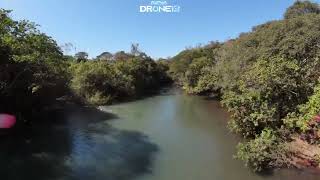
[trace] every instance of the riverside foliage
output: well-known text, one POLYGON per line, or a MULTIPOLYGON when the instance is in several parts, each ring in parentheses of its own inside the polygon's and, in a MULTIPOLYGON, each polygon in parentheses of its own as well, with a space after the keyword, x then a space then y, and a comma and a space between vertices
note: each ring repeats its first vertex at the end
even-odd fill
POLYGON ((189 93, 195 94, 220 95, 223 105, 233 114, 229 126, 233 131, 242 135, 248 141, 241 143, 238 147, 237 157, 245 161, 247 165, 258 171, 270 167, 274 164, 279 162, 277 158, 279 154, 286 154, 282 145, 287 142, 288 136, 305 131, 309 128, 309 123, 315 115, 319 114, 319 99, 320 37, 320 9, 318 4, 307 1, 297 1, 285 12, 284 19, 272 21, 253 27, 251 32, 243 33, 237 38, 221 43, 212 43, 208 45, 185 50, 171 59, 170 68, 170 75, 189 93))
POLYGON ((144 53, 140 52, 137 45, 133 45, 134 52, 130 53, 126 53, 122 51, 113 55, 107 53, 103 53, 103 59, 100 55, 97 59, 88 59, 88 54, 85 52, 80 52, 74 56, 65 56, 55 40, 38 30, 35 24, 26 20, 18 21, 13 20, 10 16, 10 11, 1 9, 0 12, 0 108, 1 112, 17 114, 19 123, 23 120, 27 121, 33 119, 36 114, 45 108, 54 104, 62 97, 73 97, 71 99, 95 105, 102 104, 109 104, 115 101, 139 97, 157 89, 169 80, 165 72, 166 66, 164 63, 156 62, 144 53))
POLYGON ((154 61, 144 53, 140 52, 137 44, 133 44, 130 53, 120 51, 114 54, 105 51, 95 59, 88 59, 87 52, 79 52, 74 56, 65 56, 55 40, 38 30, 36 25, 28 21, 15 21, 9 16, 10 11, 0 9, 0 111, 17 114, 20 120, 29 120, 44 108, 53 104, 61 97, 71 97, 85 103, 97 105, 139 97, 158 89, 162 85, 170 81, 167 72, 173 80, 190 94, 215 95, 220 97, 224 106, 233 114, 229 124, 230 129, 244 137, 245 141, 239 144, 236 156, 244 161, 249 166, 258 171, 278 165, 287 163, 284 157, 290 156, 284 144, 289 143, 294 135, 303 135, 311 143, 320 143, 319 123, 317 118, 320 112, 320 86, 319 82, 320 72, 320 9, 318 4, 307 1, 296 1, 284 14, 284 18, 280 20, 275 20, 253 27, 250 32, 240 34, 238 38, 232 39, 225 42, 212 42, 206 45, 185 50, 169 60, 154 61))
POLYGON ((89 61, 77 63, 73 63, 70 68, 72 73, 71 88, 77 95, 84 98, 88 103, 97 105, 108 104, 115 100, 123 100, 129 98, 142 96, 160 88, 160 85, 162 85, 169 80, 164 72, 156 62, 149 58, 137 57, 133 56, 125 60, 117 60, 109 62, 103 61, 89 61))

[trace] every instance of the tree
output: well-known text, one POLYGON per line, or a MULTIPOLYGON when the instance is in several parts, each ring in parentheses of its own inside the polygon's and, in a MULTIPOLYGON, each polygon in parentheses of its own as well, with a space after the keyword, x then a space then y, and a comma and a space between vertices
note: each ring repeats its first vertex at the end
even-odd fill
POLYGON ((104 52, 102 53, 95 58, 98 60, 105 61, 112 60, 113 59, 113 55, 109 52, 104 52))
POLYGON ((125 98, 135 97, 145 95, 149 91, 158 89, 165 75, 165 69, 153 61, 135 58, 131 58, 124 61, 105 62, 99 61, 89 61, 82 63, 76 63, 72 64, 71 69, 72 74, 71 87, 76 94, 84 99, 89 103, 98 105, 112 103, 112 100, 121 100, 125 98))
POLYGON ((312 13, 319 14, 320 12, 320 8, 318 4, 317 3, 313 3, 309 1, 303 1, 297 0, 293 5, 288 8, 284 15, 285 19, 294 18, 298 16, 304 15, 305 14, 312 13))
POLYGON ((120 52, 116 52, 114 55, 114 59, 117 60, 123 60, 121 61, 126 60, 127 60, 131 57, 133 56, 129 54, 127 54, 127 53, 123 51, 118 51, 120 52))
MULTIPOLYGON (((0 9, 0 59, 1 57, 0 64, 2 64, 0 67, 0 107, 3 111, 13 113, 28 120, 32 119, 33 112, 41 109, 55 101, 56 98, 62 96, 67 90, 66 84, 68 80, 67 69, 67 65, 65 61, 60 48, 57 44, 55 40, 45 34, 40 32, 35 24, 26 20, 16 21, 9 16, 10 11, 0 9)), ((21 122, 21 118, 19 118, 17 122, 21 122)))
POLYGON ((76 57, 77 62, 86 61, 88 60, 88 53, 86 52, 79 52, 75 54, 75 59, 76 57))
POLYGON ((284 15, 284 19, 269 22, 253 27, 251 32, 243 33, 237 38, 229 40, 215 48, 215 43, 200 47, 188 49, 183 51, 170 60, 170 75, 178 82, 182 82, 186 91, 197 94, 209 91, 219 90, 223 104, 231 114, 230 128, 247 139, 238 149, 238 157, 258 171, 271 166, 280 158, 285 156, 284 151, 278 151, 278 142, 289 143, 291 138, 310 128, 314 130, 315 126, 311 127, 309 122, 313 123, 315 117, 319 117, 319 103, 320 51, 320 12, 318 4, 307 1, 296 1, 293 6, 289 7, 284 15))
POLYGON ((130 51, 132 55, 137 56, 139 56, 141 52, 139 48, 139 44, 137 43, 132 43, 131 46, 131 51, 130 51))

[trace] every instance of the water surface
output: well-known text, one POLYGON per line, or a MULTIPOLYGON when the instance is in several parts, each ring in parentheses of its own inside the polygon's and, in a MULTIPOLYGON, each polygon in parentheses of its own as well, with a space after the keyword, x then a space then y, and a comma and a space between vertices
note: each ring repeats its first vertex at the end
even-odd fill
POLYGON ((217 101, 207 99, 203 97, 189 96, 175 90, 170 90, 159 95, 136 101, 109 106, 101 107, 102 111, 93 108, 83 107, 69 107, 53 113, 48 114, 46 118, 26 129, 0 135, 0 180, 56 180, 128 180, 132 179, 143 180, 252 180, 313 180, 320 179, 319 175, 293 170, 283 170, 270 174, 258 175, 245 168, 242 162, 234 159, 235 146, 239 140, 227 130, 226 123, 229 117, 228 113, 221 107, 217 101))
POLYGON ((230 117, 228 113, 223 109, 218 101, 196 96, 189 96, 176 90, 172 90, 161 95, 152 97, 139 101, 106 107, 108 111, 119 115, 119 119, 111 122, 113 126, 120 129, 130 130, 142 132, 148 136, 151 141, 159 146, 159 151, 156 156, 153 166, 152 173, 138 178, 140 180, 174 180, 178 179, 185 180, 268 180, 310 180, 320 179, 320 175, 294 170, 283 170, 261 175, 256 174, 252 172, 244 166, 243 162, 234 159, 235 148, 240 139, 238 138, 227 129, 227 122, 230 117))

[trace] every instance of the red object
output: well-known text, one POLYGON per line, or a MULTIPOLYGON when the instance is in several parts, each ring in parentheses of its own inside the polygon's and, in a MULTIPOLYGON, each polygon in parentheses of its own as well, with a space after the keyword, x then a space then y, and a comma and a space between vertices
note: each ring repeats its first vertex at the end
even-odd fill
POLYGON ((314 118, 314 120, 318 123, 320 123, 320 115, 316 115, 314 118))
POLYGON ((14 115, 6 114, 0 114, 0 128, 5 129, 6 129, 10 128, 14 126, 16 122, 16 117, 14 115))

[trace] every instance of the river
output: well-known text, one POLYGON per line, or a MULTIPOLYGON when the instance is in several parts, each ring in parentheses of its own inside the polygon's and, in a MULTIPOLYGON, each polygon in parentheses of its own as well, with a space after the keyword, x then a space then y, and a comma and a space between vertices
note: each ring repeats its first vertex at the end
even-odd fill
POLYGON ((139 100, 110 106, 100 107, 101 111, 91 108, 81 108, 77 107, 65 109, 48 115, 50 122, 37 123, 25 131, 8 135, 2 135, 0 141, 0 179, 21 180, 45 180, 49 179, 70 180, 86 180, 90 179, 105 180, 127 180, 131 179, 144 180, 278 180, 313 180, 320 179, 319 175, 308 172, 295 170, 278 170, 272 173, 260 174, 253 173, 240 161, 233 158, 235 147, 239 139, 225 127, 229 117, 228 113, 221 107, 218 101, 208 99, 204 97, 190 96, 184 94, 177 90, 172 89, 157 95, 139 100))

